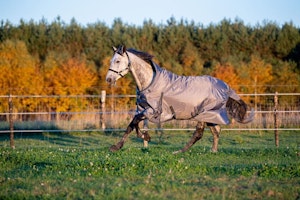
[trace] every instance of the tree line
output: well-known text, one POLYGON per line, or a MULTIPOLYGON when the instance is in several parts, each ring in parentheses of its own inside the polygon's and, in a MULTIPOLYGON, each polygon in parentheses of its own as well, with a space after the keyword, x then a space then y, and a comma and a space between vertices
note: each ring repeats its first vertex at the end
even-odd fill
MULTIPOLYGON (((224 80, 239 93, 290 92, 300 92, 300 29, 294 26, 292 21, 281 26, 273 22, 266 21, 262 24, 258 24, 254 26, 245 25, 243 21, 239 19, 231 20, 225 19, 216 24, 205 26, 198 22, 181 20, 177 21, 172 17, 163 24, 156 24, 151 20, 145 20, 142 26, 129 25, 123 22, 120 18, 116 18, 111 27, 101 22, 92 23, 82 26, 74 18, 67 24, 58 17, 50 23, 43 19, 37 22, 20 20, 19 24, 14 25, 8 21, 0 21, 0 95, 20 95, 24 94, 29 95, 41 94, 48 95, 62 95, 99 94, 102 89, 106 89, 110 92, 126 94, 134 94, 134 84, 132 79, 129 75, 117 85, 121 86, 109 90, 104 78, 112 55, 112 46, 125 45, 155 55, 154 59, 159 65, 180 75, 200 75, 209 74, 224 80)), ((68 102, 60 102, 63 111, 69 107, 68 102)))

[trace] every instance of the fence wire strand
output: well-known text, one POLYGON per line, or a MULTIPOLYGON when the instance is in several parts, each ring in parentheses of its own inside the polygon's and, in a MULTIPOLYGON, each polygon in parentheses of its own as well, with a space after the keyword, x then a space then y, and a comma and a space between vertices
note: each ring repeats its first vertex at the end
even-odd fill
MULTIPOLYGON (((103 103, 100 95, 55 95, 51 96, 39 95, 0 95, 0 133, 7 133, 10 131, 9 116, 13 117, 13 126, 14 132, 30 133, 43 132, 76 132, 99 131, 124 131, 126 127, 136 112, 136 108, 135 101, 136 95, 106 95, 106 99, 103 103), (13 107, 10 112, 8 100, 10 98, 13 107)), ((227 126, 223 126, 221 130, 234 131, 262 131, 266 130, 270 131, 274 130, 274 114, 277 115, 279 125, 277 130, 284 131, 288 131, 292 130, 296 131, 300 131, 300 93, 277 93, 278 103, 278 108, 274 109, 274 93, 266 94, 239 94, 251 107, 255 108, 255 118, 253 122, 245 125, 234 122, 227 126)), ((195 122, 186 120, 178 121, 173 121, 162 124, 160 129, 155 124, 150 124, 149 130, 157 131, 164 130, 181 131, 194 130, 195 122)))

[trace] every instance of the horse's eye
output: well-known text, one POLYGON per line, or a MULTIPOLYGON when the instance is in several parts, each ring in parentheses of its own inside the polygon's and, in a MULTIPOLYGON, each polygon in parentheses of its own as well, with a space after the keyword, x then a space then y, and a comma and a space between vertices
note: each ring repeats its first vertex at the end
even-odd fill
POLYGON ((117 59, 116 63, 120 63, 119 59, 118 61, 117 59))

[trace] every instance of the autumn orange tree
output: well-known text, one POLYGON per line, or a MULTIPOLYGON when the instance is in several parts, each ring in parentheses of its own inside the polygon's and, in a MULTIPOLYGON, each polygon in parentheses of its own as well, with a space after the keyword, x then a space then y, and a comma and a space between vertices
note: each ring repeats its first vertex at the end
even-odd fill
MULTIPOLYGON (((16 40, 16 41, 7 40, 0 44, 0 89, 1 87, 0 94, 3 95, 29 95, 40 94, 43 88, 43 81, 35 60, 28 52, 25 43, 21 41, 16 40)), ((14 100, 14 109, 20 112, 25 111, 32 111, 36 108, 37 104, 34 100, 25 97, 14 100)), ((7 106, 7 102, 3 102, 0 110, 5 112, 8 110, 7 106)))
MULTIPOLYGON (((273 78, 272 71, 272 65, 266 62, 258 56, 256 55, 252 55, 250 61, 247 63, 242 63, 240 67, 236 69, 241 82, 241 92, 244 93, 258 94, 267 92, 269 88, 269 86, 273 78)), ((251 101, 255 104, 255 106, 262 102, 256 95, 253 97, 249 97, 251 101)))
POLYGON ((28 94, 38 94, 42 89, 42 78, 40 75, 39 70, 36 65, 35 59, 28 53, 26 46, 23 41, 12 41, 8 40, 0 44, 0 65, 1 71, 0 76, 0 86, 1 90, 0 93, 3 95, 11 94, 15 95, 28 94))
POLYGON ((239 76, 241 80, 241 84, 243 85, 243 92, 250 93, 264 93, 268 90, 268 86, 271 82, 273 78, 272 73, 272 65, 266 62, 258 56, 256 55, 252 55, 250 61, 247 63, 242 63, 240 67, 238 69, 237 67, 238 76, 239 76))
POLYGON ((85 108, 87 106, 87 102, 80 98, 63 98, 67 95, 79 95, 86 94, 87 89, 95 85, 96 77, 96 73, 93 66, 85 62, 85 60, 71 57, 68 57, 68 54, 63 52, 59 55, 55 54, 49 54, 44 64, 43 68, 45 87, 44 93, 48 95, 56 95, 59 97, 48 100, 47 104, 48 110, 54 112, 58 112, 75 111, 79 109, 85 108))
POLYGON ((232 88, 238 92, 240 91, 240 87, 241 81, 233 65, 229 63, 222 64, 218 63, 215 67, 213 72, 212 73, 213 76, 224 81, 225 82, 232 88))

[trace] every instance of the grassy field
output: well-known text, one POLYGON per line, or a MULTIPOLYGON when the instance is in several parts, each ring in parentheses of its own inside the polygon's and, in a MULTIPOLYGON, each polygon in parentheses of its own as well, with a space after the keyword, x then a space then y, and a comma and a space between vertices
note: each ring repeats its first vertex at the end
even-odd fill
POLYGON ((300 141, 298 132, 280 132, 280 147, 276 148, 274 144, 274 137, 272 132, 223 132, 221 136, 218 153, 210 153, 212 136, 206 131, 202 140, 194 145, 188 152, 176 155, 171 154, 175 150, 182 148, 193 132, 167 132, 161 136, 151 132, 152 140, 147 149, 142 148, 142 143, 133 133, 122 150, 115 153, 108 152, 108 147, 118 141, 122 133, 94 133, 50 134, 46 133, 40 134, 18 134, 15 138, 16 150, 9 149, 9 138, 7 134, 0 135, 0 199, 295 199, 300 199, 300 141))

